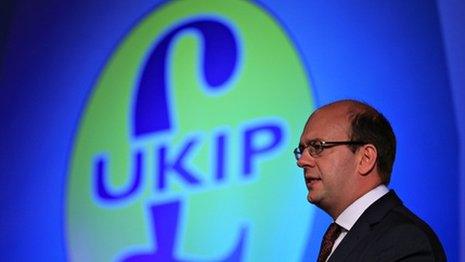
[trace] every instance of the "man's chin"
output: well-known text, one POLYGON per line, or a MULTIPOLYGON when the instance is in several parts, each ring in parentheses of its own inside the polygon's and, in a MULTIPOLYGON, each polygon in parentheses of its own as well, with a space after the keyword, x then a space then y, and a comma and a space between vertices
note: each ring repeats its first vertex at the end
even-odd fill
POLYGON ((308 202, 312 204, 317 205, 318 201, 318 199, 316 195, 312 194, 312 192, 309 192, 307 196, 307 198, 308 202))

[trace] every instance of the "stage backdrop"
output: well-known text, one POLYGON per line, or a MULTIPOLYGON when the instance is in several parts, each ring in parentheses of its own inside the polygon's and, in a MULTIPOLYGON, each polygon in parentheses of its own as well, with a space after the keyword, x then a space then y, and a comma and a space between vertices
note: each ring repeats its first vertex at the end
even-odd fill
POLYGON ((461 120, 463 93, 457 86, 465 82, 461 76, 463 51, 456 53, 464 37, 455 30, 463 18, 452 18, 456 6, 432 1, 339 2, 225 1, 90 1, 68 2, 48 0, 36 1, 5 1, 2 13, 0 96, 1 135, 0 234, 1 254, 10 261, 306 261, 316 258, 322 235, 330 220, 326 214, 307 202, 302 172, 296 165, 292 154, 308 115, 319 106, 343 97, 359 99, 374 105, 390 119, 398 140, 398 151, 391 184, 408 206, 430 224, 440 237, 450 261, 459 261, 463 237, 460 233, 463 187, 460 135, 464 128, 461 120))

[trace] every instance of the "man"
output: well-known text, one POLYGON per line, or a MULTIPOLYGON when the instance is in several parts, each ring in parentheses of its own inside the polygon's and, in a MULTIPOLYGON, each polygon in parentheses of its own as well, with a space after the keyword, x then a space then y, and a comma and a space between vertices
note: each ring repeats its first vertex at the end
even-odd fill
POLYGON ((329 214, 334 220, 326 232, 322 242, 318 261, 446 261, 443 248, 437 237, 429 226, 404 206, 393 190, 388 189, 396 148, 395 136, 387 119, 375 109, 364 103, 353 100, 342 100, 324 106, 313 113, 309 118, 301 135, 299 147, 294 151, 297 161, 297 165, 303 169, 306 185, 309 191, 308 200, 329 214))

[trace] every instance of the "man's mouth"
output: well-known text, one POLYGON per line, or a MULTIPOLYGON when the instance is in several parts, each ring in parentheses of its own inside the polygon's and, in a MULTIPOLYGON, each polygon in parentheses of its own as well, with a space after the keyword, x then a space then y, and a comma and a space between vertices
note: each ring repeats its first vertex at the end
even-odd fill
POLYGON ((309 177, 311 178, 306 178, 306 182, 308 186, 311 186, 320 181, 321 181, 321 178, 313 177, 309 177))

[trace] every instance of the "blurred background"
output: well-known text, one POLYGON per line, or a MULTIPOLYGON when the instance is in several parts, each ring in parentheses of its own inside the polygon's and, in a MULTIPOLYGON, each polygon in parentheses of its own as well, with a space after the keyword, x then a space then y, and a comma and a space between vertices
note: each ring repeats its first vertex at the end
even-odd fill
POLYGON ((306 189, 292 154, 308 115, 319 106, 341 98, 359 99, 375 106, 390 120, 398 139, 398 150, 390 187, 395 190, 407 206, 432 226, 444 245, 449 261, 464 261, 465 137, 465 55, 464 2, 460 1, 435 0, 401 1, 161 1, 105 1, 7 0, 0 3, 0 151, 0 246, 2 261, 151 261, 301 261, 315 258, 330 217, 306 201, 306 189))

